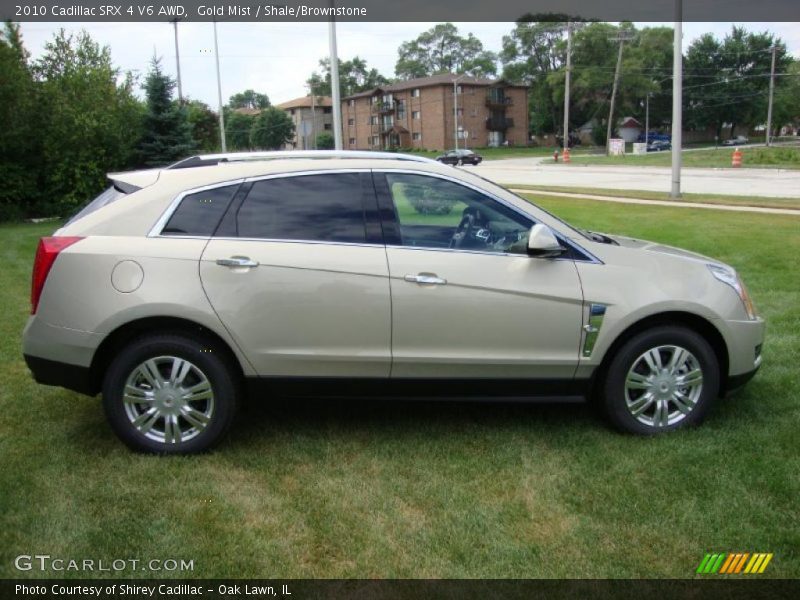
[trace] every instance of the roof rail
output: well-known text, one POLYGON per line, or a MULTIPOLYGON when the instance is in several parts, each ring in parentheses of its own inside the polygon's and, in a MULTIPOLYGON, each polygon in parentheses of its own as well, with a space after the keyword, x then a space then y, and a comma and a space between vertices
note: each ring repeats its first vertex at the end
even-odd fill
POLYGON ((177 162, 165 168, 176 169, 218 165, 219 163, 286 159, 368 159, 400 160, 423 163, 437 163, 433 159, 401 153, 370 151, 344 150, 304 150, 299 151, 240 152, 198 155, 192 156, 177 162))

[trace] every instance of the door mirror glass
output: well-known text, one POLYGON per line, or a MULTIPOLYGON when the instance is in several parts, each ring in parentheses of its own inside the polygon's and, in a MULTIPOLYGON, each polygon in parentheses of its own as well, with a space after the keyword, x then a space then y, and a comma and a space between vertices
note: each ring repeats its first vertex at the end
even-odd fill
POLYGON ((564 252, 564 248, 561 246, 552 230, 544 224, 536 224, 531 228, 528 240, 528 255, 540 258, 550 258, 559 256, 564 252))

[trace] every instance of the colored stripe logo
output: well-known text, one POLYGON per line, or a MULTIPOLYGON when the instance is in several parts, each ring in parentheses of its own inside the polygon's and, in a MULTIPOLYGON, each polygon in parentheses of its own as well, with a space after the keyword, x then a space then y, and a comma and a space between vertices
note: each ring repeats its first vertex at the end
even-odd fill
POLYGON ((764 572, 767 566, 773 557, 773 553, 707 553, 696 570, 696 574, 759 574, 764 572))

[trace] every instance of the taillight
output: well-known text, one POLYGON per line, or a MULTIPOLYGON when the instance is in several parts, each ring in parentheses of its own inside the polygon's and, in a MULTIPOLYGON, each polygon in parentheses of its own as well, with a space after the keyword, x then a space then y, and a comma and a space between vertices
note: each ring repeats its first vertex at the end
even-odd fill
POLYGON ((33 269, 31 295, 31 314, 35 314, 37 310, 42 291, 46 280, 50 270, 59 253, 66 248, 83 239, 82 237, 65 237, 45 237, 41 238, 37 248, 33 269))

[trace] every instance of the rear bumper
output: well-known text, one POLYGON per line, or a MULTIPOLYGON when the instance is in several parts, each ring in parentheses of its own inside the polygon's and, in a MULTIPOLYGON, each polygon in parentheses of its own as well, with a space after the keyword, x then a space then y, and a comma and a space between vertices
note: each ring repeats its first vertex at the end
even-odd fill
POLYGON ((91 396, 97 395, 98 391, 96 384, 92 380, 89 368, 51 360, 25 354, 25 361, 32 374, 35 381, 40 384, 61 387, 91 396))

